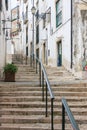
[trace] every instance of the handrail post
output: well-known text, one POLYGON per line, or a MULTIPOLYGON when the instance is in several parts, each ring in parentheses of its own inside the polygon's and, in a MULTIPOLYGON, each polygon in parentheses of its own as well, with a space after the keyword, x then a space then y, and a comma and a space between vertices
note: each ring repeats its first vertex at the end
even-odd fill
POLYGON ((36 68, 35 66, 36 70, 36 75, 37 73, 37 58, 36 61, 36 68))
POLYGON ((33 69, 35 66, 34 57, 34 53, 33 56, 33 69))
POLYGON ((32 67, 32 56, 30 56, 30 67, 32 67))
POLYGON ((48 94, 47 83, 46 84, 46 118, 48 115, 48 94))
POLYGON ((44 74, 42 70, 42 101, 44 101, 44 74))
POLYGON ((53 118, 54 114, 53 109, 53 101, 54 99, 52 97, 51 102, 51 130, 54 130, 54 125, 53 118))
POLYGON ((65 109, 62 103, 62 130, 65 130, 65 109))
POLYGON ((39 72, 40 84, 40 88, 41 86, 41 64, 39 62, 39 72))

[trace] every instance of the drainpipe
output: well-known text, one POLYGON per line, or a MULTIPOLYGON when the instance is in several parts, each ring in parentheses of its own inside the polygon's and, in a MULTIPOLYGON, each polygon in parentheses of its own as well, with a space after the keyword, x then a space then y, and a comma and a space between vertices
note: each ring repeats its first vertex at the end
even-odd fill
POLYGON ((72 35, 73 27, 73 21, 72 23, 73 17, 73 0, 71 0, 71 65, 70 66, 72 70, 73 65, 72 67, 73 61, 73 40, 72 42, 73 39, 73 35, 72 37, 73 33, 72 35))

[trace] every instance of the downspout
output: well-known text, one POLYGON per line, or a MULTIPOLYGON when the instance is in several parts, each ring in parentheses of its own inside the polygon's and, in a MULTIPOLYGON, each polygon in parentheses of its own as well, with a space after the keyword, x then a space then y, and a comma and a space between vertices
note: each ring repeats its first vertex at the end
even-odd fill
POLYGON ((72 37, 73 33, 72 35, 73 29, 73 21, 72 23, 73 17, 72 18, 73 14, 73 4, 72 0, 71 1, 71 65, 70 66, 72 70, 73 64, 73 43, 72 39, 73 41, 73 35, 72 37))

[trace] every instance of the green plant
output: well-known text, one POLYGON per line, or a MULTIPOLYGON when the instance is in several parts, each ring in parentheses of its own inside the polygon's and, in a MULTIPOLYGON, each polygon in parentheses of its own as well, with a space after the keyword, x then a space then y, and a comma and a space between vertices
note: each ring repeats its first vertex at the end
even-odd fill
POLYGON ((6 64, 4 68, 4 72, 7 72, 16 73, 18 69, 17 66, 11 63, 7 63, 9 64, 6 64))

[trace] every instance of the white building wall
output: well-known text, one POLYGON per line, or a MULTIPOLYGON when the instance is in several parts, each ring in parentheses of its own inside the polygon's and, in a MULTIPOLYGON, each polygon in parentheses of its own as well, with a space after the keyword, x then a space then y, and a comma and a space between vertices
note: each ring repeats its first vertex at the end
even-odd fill
POLYGON ((25 0, 21 0, 20 7, 21 17, 22 15, 21 23, 22 29, 21 33, 22 41, 21 39, 22 43, 22 52, 24 53, 22 53, 25 58, 26 56, 26 47, 28 47, 28 56, 30 56, 30 50, 31 46, 30 45, 32 41, 32 15, 31 11, 32 5, 32 1, 27 0, 25 4, 24 1, 25 0), (24 21, 24 16, 26 12, 26 8, 28 5, 28 20, 25 24, 24 21), (28 43, 26 43, 26 29, 28 26, 28 43))
MULTIPOLYGON (((43 30, 43 20, 41 19, 39 19, 39 40, 40 38, 39 43, 39 51, 41 47, 41 46, 45 41, 47 49, 48 65, 55 66, 57 66, 57 42, 61 40, 62 42, 62 63, 66 68, 70 68, 71 58, 71 5, 70 0, 67 1, 69 2, 67 2, 64 0, 62 2, 62 25, 60 25, 60 26, 56 28, 56 4, 55 0, 49 1, 51 0, 46 1, 47 0, 42 1, 39 1, 39 14, 47 12, 48 9, 51 8, 51 21, 47 23, 46 22, 46 26, 43 30), (50 55, 48 57, 48 51, 50 51, 50 55)), ((42 51, 40 51, 40 58, 42 54, 42 51)))
MULTIPOLYGON (((71 66, 71 0, 62 0, 62 24, 56 28, 56 1, 58 0, 51 0, 53 1, 47 0, 35 0, 35 2, 34 4, 37 10, 38 9, 39 9, 39 16, 40 16, 38 21, 37 23, 35 19, 34 34, 34 42, 35 52, 37 48, 38 50, 39 48, 39 58, 43 60, 43 46, 45 43, 46 51, 46 59, 48 63, 48 65, 55 66, 57 66, 57 57, 58 55, 57 44, 61 39, 62 45, 62 65, 69 70, 72 68, 70 68, 71 66), (47 13, 48 10, 51 10, 51 14, 48 14, 52 17, 51 18, 49 22, 46 21, 46 25, 44 29, 43 28, 43 19, 41 18, 41 14, 43 13, 47 13), (36 27, 39 23, 39 42, 40 43, 36 44, 36 27), (36 7, 38 6, 38 8, 36 7)), ((73 44, 73 67, 74 71, 80 71, 82 68, 81 63, 82 65, 82 59, 84 50, 83 45, 83 40, 82 35, 84 38, 86 32, 85 27, 82 22, 81 11, 81 7, 83 11, 83 6, 80 6, 80 9, 79 7, 75 2, 77 2, 77 0, 73 0, 73 41, 72 40, 73 44), (82 34, 82 27, 84 32, 85 29, 85 31, 84 36, 82 34)), ((25 3, 23 3, 23 0, 22 0, 21 5, 21 13, 22 11, 24 12, 26 11, 26 7, 28 4, 28 20, 27 24, 24 24, 22 19, 22 38, 23 52, 25 56, 26 54, 26 46, 28 46, 29 52, 29 56, 30 54, 31 45, 32 39, 32 18, 31 9, 33 5, 32 6, 32 1, 29 1, 29 0, 25 3), (26 45, 26 28, 28 25, 28 42, 26 45)), ((47 17, 47 14, 46 15, 47 17)))
MULTIPOLYGON (((0 11, 0 77, 2 77, 3 71, 3 66, 7 63, 8 55, 8 45, 11 43, 6 40, 7 39, 6 36, 6 30, 8 31, 8 35, 10 33, 10 29, 8 29, 8 30, 5 28, 9 28, 12 26, 9 27, 10 23, 8 21, 8 17, 10 14, 9 15, 10 11, 9 13, 10 9, 10 2, 9 0, 8 7, 8 12, 6 9, 5 5, 5 1, 2 1, 2 11, 0 11)), ((10 47, 9 45, 9 49, 10 51, 10 47)))

